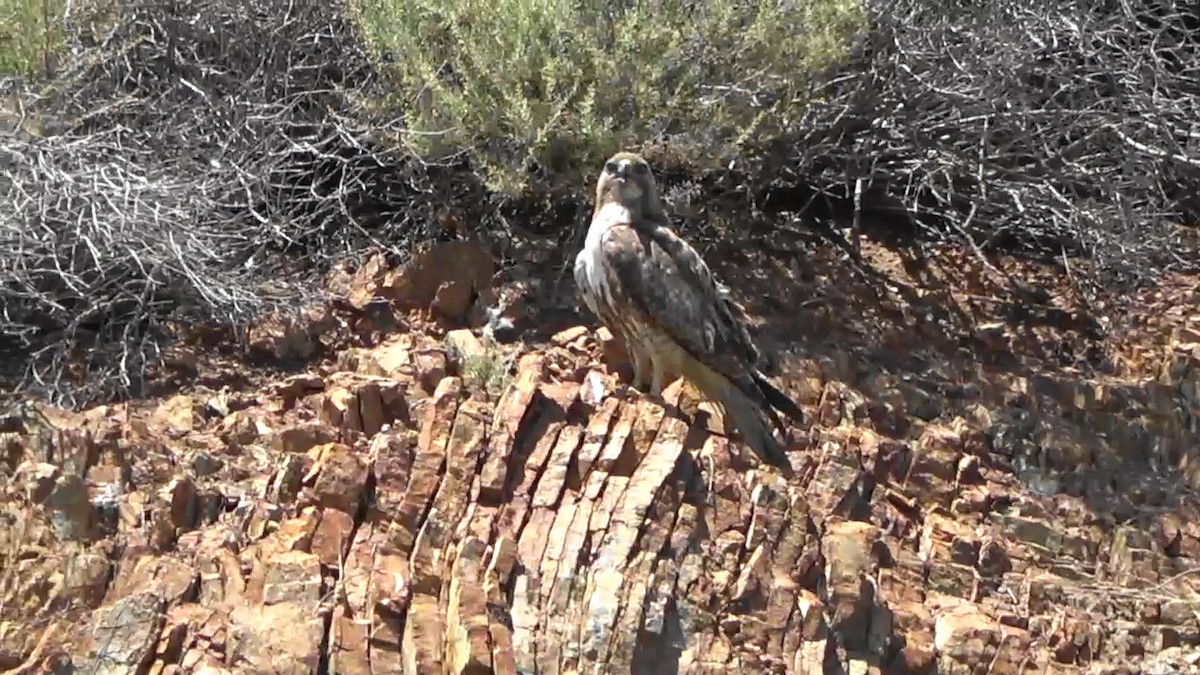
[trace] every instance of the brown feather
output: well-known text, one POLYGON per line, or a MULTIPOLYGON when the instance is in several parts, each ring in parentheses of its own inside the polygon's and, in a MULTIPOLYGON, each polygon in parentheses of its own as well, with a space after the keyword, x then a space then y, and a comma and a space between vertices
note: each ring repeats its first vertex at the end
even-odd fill
MULTIPOLYGON (((707 397, 722 405, 745 440, 764 461, 791 471, 785 454, 771 433, 770 424, 783 428, 775 409, 802 423, 802 411, 758 370, 760 355, 746 327, 744 314, 715 279, 701 255, 670 229, 647 164, 634 154, 619 153, 610 159, 597 182, 596 203, 585 246, 576 259, 575 276, 582 297, 603 323, 623 338, 636 365, 668 378, 685 377, 707 397), (648 361, 656 368, 645 368, 648 361)), ((667 380, 652 378, 651 393, 658 394, 667 380)), ((647 373, 635 371, 635 386, 645 387, 647 373)))

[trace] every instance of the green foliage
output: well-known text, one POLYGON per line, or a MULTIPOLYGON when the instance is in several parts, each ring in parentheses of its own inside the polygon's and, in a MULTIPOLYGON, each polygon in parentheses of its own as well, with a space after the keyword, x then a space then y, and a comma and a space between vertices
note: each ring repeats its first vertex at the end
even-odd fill
POLYGON ((499 396, 512 379, 512 370, 516 353, 507 354, 493 344, 485 344, 482 350, 465 354, 459 353, 454 354, 460 361, 461 376, 465 387, 471 391, 480 391, 491 397, 499 396))
POLYGON ((52 70, 55 57, 63 38, 61 19, 66 0, 0 0, 0 76, 44 74, 52 70))
POLYGON ((65 40, 65 15, 69 7, 74 28, 90 31, 94 38, 100 38, 102 33, 113 28, 123 7, 123 0, 58 0, 0 0, 0 76, 51 77, 58 71, 65 40))
POLYGON ((490 348, 480 353, 465 356, 462 365, 462 375, 465 386, 470 390, 477 390, 485 392, 490 396, 497 396, 506 388, 512 377, 513 358, 494 348, 490 348))
POLYGON ((711 0, 701 3, 677 0, 356 0, 357 22, 372 53, 390 78, 392 92, 382 104, 405 115, 409 131, 402 141, 424 156, 441 159, 466 151, 485 168, 492 187, 512 192, 525 188, 528 158, 572 180, 579 169, 591 173, 598 162, 617 149, 640 149, 665 134, 685 158, 719 160, 748 139, 764 140, 787 126, 806 107, 809 77, 840 61, 864 25, 860 0, 711 0))
POLYGON ((461 343, 452 332, 444 338, 443 345, 451 361, 457 364, 464 386, 470 391, 478 391, 492 397, 498 396, 507 386, 512 378, 514 364, 518 354, 516 350, 506 351, 488 337, 476 343, 472 340, 466 344, 461 343))

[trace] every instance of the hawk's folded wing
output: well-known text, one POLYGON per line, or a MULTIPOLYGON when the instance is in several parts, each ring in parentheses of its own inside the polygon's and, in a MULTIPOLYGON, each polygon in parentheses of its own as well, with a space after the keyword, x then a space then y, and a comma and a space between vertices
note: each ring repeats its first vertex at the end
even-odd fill
POLYGON ((681 374, 714 401, 721 404, 750 447, 765 461, 781 468, 788 475, 792 468, 783 450, 773 436, 768 420, 781 427, 772 405, 780 405, 795 419, 801 411, 755 369, 756 351, 748 350, 749 336, 730 311, 727 301, 721 297, 703 260, 695 250, 664 232, 646 233, 627 228, 613 228, 603 242, 603 273, 614 305, 622 308, 621 321, 648 324, 659 337, 647 343, 668 357, 681 374))
POLYGON ((747 368, 753 368, 758 354, 745 329, 731 311, 728 301, 722 296, 708 266, 696 251, 668 230, 661 228, 652 234, 639 233, 630 227, 611 230, 604 242, 605 274, 611 277, 609 288, 619 289, 620 301, 637 308, 658 328, 668 335, 693 357, 735 382, 742 380, 749 382, 747 368))

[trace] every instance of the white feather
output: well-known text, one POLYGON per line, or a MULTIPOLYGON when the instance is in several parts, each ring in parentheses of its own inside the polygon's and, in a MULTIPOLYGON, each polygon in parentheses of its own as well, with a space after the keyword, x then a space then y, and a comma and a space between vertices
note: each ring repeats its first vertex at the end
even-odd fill
POLYGON ((611 202, 604 205, 596 214, 590 224, 583 247, 577 256, 575 264, 577 280, 581 280, 589 291, 582 294, 590 309, 595 313, 597 309, 592 302, 592 293, 601 294, 606 302, 611 302, 602 265, 602 246, 607 235, 613 226, 632 223, 633 217, 628 208, 618 203, 611 202))

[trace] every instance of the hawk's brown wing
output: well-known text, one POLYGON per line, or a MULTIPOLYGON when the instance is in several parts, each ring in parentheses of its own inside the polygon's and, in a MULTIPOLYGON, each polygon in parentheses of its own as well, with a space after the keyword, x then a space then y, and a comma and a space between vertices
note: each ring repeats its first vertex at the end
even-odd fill
POLYGON ((777 427, 782 426, 772 407, 779 410, 798 423, 802 423, 804 418, 803 412, 788 396, 773 385, 760 370, 763 360, 746 327, 746 316, 743 310, 730 296, 728 289, 717 281, 699 253, 668 228, 660 226, 650 231, 649 236, 653 244, 657 244, 676 265, 684 278, 707 296, 711 295, 717 298, 713 312, 715 318, 722 328, 729 344, 737 352, 761 395, 769 405, 767 412, 777 427))
POLYGON ((728 289, 717 281, 706 263, 696 250, 667 227, 661 225, 649 232, 648 238, 654 244, 673 262, 678 273, 686 283, 694 287, 706 297, 714 298, 712 316, 726 336, 728 347, 737 351, 752 365, 757 365, 761 359, 760 353, 750 336, 745 324, 746 317, 742 309, 732 298, 728 289))
POLYGON ((687 355, 680 364, 683 375, 725 406, 750 445, 767 461, 790 470, 790 465, 761 415, 766 414, 779 426, 772 404, 779 397, 794 409, 794 404, 765 380, 755 367, 757 352, 748 350, 749 336, 720 296, 705 262, 694 249, 668 231, 661 230, 652 234, 627 228, 611 230, 603 244, 604 271, 615 303, 636 313, 687 355))
POLYGON ((746 361, 738 332, 731 329, 729 313, 718 297, 715 285, 705 282, 710 278, 703 260, 688 245, 664 247, 657 237, 629 228, 615 228, 604 241, 605 273, 613 279, 609 284, 616 300, 639 309, 648 319, 695 358, 730 378, 748 377, 746 361))

